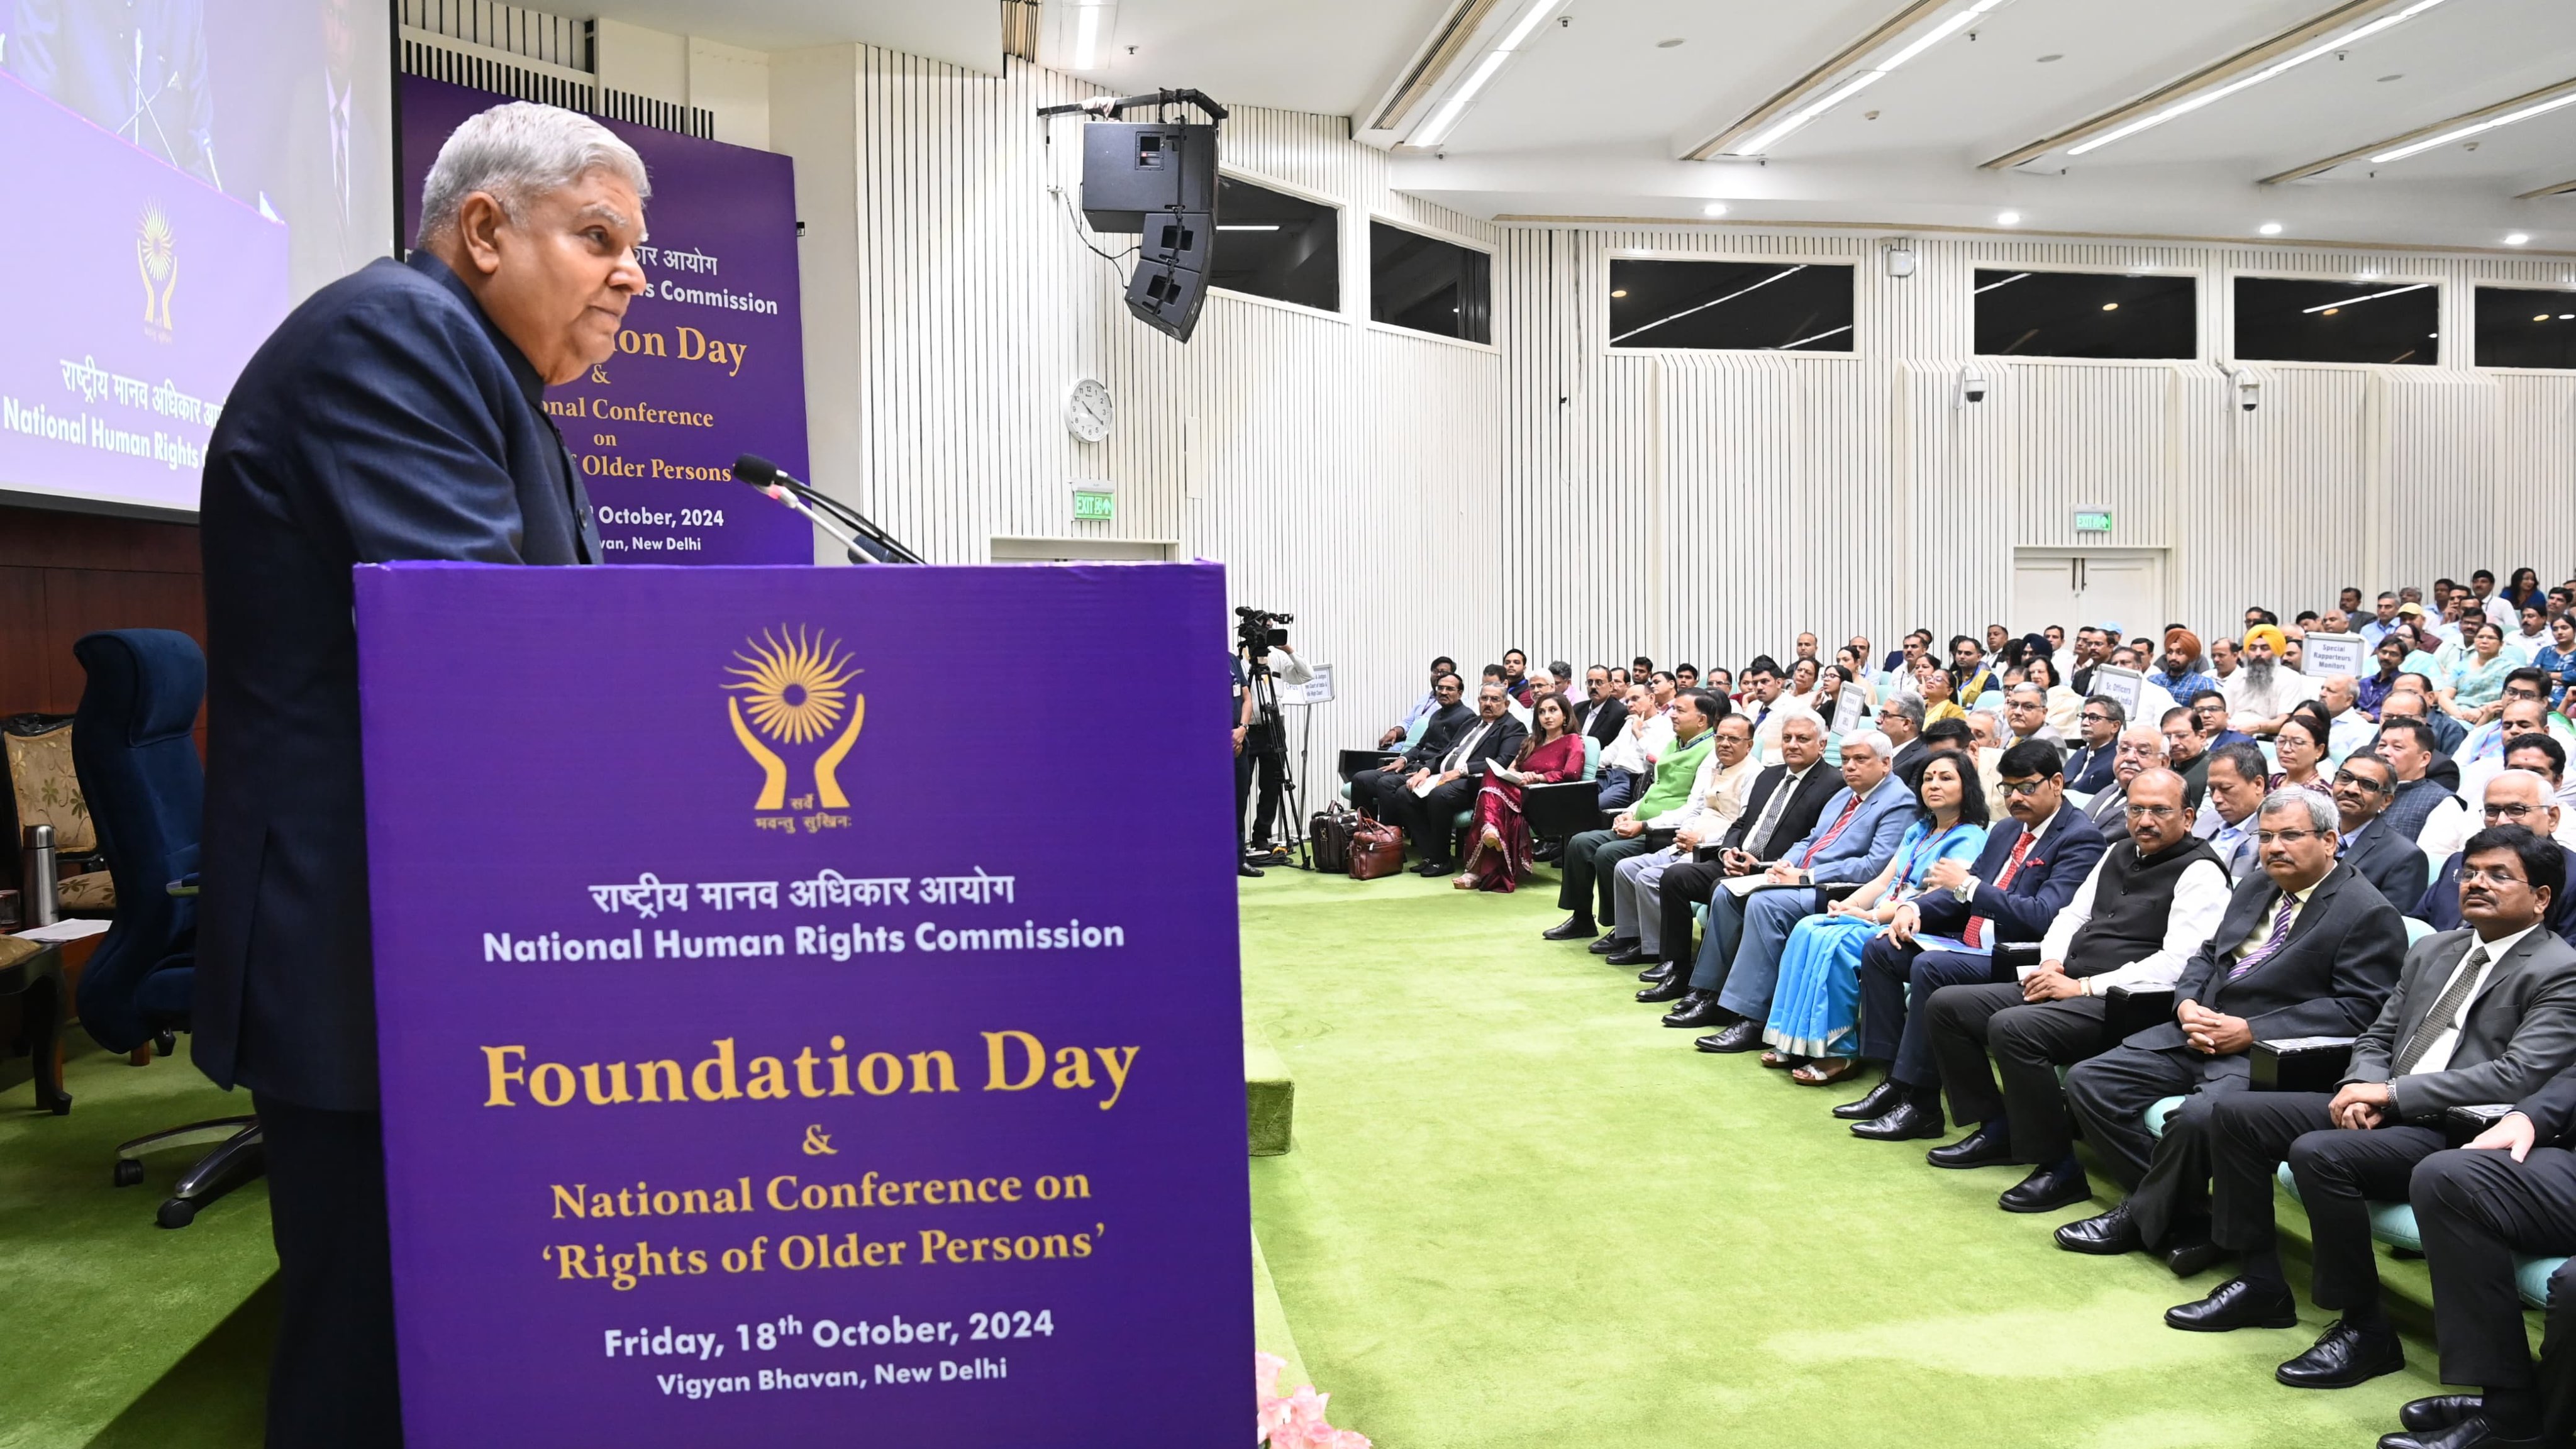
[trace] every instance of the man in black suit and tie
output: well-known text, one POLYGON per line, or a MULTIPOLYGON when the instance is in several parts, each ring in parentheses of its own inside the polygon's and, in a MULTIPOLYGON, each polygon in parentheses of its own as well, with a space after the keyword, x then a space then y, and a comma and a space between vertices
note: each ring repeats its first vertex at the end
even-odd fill
MULTIPOLYGON (((1783 763, 1762 770, 1748 792, 1744 809, 1709 859, 1676 863, 1661 878, 1660 950, 1664 962, 1640 975, 1649 984, 1636 998, 1642 1002, 1680 1001, 1664 1019, 1667 1025, 1694 1026, 1718 1021, 1717 992, 1689 993, 1687 982, 1694 956, 1694 905, 1708 903, 1725 877, 1752 872, 1746 861, 1769 862, 1812 831, 1824 805, 1844 786, 1840 774, 1823 764, 1823 724, 1810 713, 1789 715, 1778 731, 1783 763)), ((1722 930, 1725 919, 1741 920, 1739 914, 1711 909, 1710 930, 1722 930)), ((1728 940, 1720 949, 1730 959, 1736 943, 1728 940)))
POLYGON ((1607 667, 1597 664, 1588 668, 1585 675, 1586 700, 1577 712, 1574 731, 1591 738, 1595 759, 1616 740, 1627 719, 1627 708, 1612 683, 1607 667))
POLYGON ((2113 784, 2094 795, 2084 808, 2087 816, 2107 842, 2115 843, 2127 835, 2125 785, 2142 771, 2166 765, 2165 739, 2159 728, 2151 723, 2124 727, 2115 746, 2113 784))
MULTIPOLYGON (((2547 839, 2556 837, 2561 816, 2547 778, 2527 770, 2510 768, 2491 777, 2483 787, 2484 826, 2519 825, 2547 839)), ((2459 902, 2459 879, 2465 852, 2454 852, 2409 913, 2441 932, 2456 929, 2463 924, 2459 902)), ((2569 875, 2553 896, 2544 924, 2576 946, 2576 854, 2561 846, 2569 875)))
POLYGON ((1484 770, 1496 762, 1507 764, 1517 757, 1527 731, 1509 711, 1510 697, 1502 685, 1488 682, 1479 688, 1476 719, 1430 763, 1411 773, 1397 788, 1377 790, 1378 818, 1404 827, 1421 861, 1417 873, 1427 876, 1445 875, 1453 868, 1449 859, 1455 817, 1469 807, 1482 783, 1484 770))
POLYGON ((407 264, 381 259, 299 304, 245 366, 206 451, 201 521, 208 631, 209 749, 193 1025, 196 1064, 221 1086, 249 1086, 264 1134, 281 1303, 267 1411, 269 1447, 400 1443, 378 1087, 351 566, 394 559, 570 566, 599 561, 599 539, 578 471, 540 405, 541 392, 609 358, 629 301, 647 286, 636 256, 650 187, 635 152, 592 119, 553 108, 514 102, 477 115, 450 137, 429 171, 417 248, 407 264))
POLYGON ((2186 831, 2183 782, 2169 769, 2143 772, 2130 785, 2131 836, 2110 848, 2048 928, 2036 962, 2012 982, 1947 985, 1920 1004, 1943 1085, 1961 1124, 1981 1124, 1968 1137, 1927 1154, 1931 1166, 1960 1169, 2019 1162, 2032 1170, 1998 1200, 2004 1211, 2049 1212, 2089 1196, 2087 1180, 2073 1153, 2072 1125, 2057 1072, 2111 1045, 2111 991, 2119 986, 2168 989, 2218 924, 2230 900, 2231 882, 2214 852, 2186 831))
POLYGON ((1938 1136, 1944 1127, 1924 1005, 1934 992, 1947 985, 1990 980, 1996 943, 2039 940, 2101 857, 2106 844, 2080 810, 2065 799, 2059 752, 2053 744, 2032 740, 2005 750, 1996 765, 2007 822, 1994 827, 1973 866, 1944 861, 1933 868, 1920 895, 1863 948, 1859 973, 1861 1058, 1888 1063, 1888 1076, 1865 1097, 1833 1108, 1836 1117, 1853 1121, 1853 1135, 1879 1141, 1938 1136))
POLYGON ((1920 698, 1890 698, 1881 705, 1875 716, 1877 726, 1897 747, 1891 761, 1891 772, 1911 791, 1917 788, 1923 763, 1931 753, 1930 745, 1922 738, 1922 707, 1920 698))
POLYGON ((2113 785, 2117 739, 2127 724, 2125 710, 2120 702, 2105 695, 2084 699, 2078 719, 2078 747, 2069 754, 2062 767, 2068 790, 2091 796, 2113 785))
POLYGON ((1407 779, 1437 763, 1476 720, 1478 713, 1463 702, 1463 680, 1453 672, 1434 681, 1435 710, 1415 745, 1379 768, 1364 770, 1351 779, 1350 799, 1353 808, 1376 819, 1391 820, 1387 798, 1406 789, 1407 779))
POLYGON ((2431 869, 2423 850, 2393 831, 2383 812, 2394 795, 2395 773, 2386 761, 2372 754, 2355 753, 2334 774, 2331 785, 2339 816, 2341 859, 2402 910, 2423 896, 2431 869))
POLYGON ((2314 1248, 2313 1296, 2319 1306, 2342 1314, 2307 1352, 2279 1366, 2275 1377, 2292 1387, 2343 1388, 2404 1367, 2404 1353, 2381 1305, 2367 1203, 2406 1198, 2416 1165, 2449 1147, 2440 1119, 2450 1108, 2520 1100, 2576 1061, 2576 950, 2543 928, 2542 917, 2564 870, 2559 847, 2518 826, 2483 829, 2467 845, 2461 907, 2468 928, 2425 938, 2410 949, 2397 987, 2358 1042, 2336 1093, 2244 1092, 2225 1097, 2211 1111, 2214 1240, 2240 1256, 2240 1273, 2201 1300, 2168 1311, 2170 1326, 2197 1331, 2294 1326, 2297 1309, 2274 1244, 2274 1175, 2286 1160, 2309 1216, 2314 1248))
POLYGON ((2547 1317, 2537 1374, 2533 1365, 2517 1281, 2515 1253, 2547 1257, 2576 1254, 2576 1069, 2566 1069, 2459 1150, 2438 1153, 2416 1166, 2408 1188, 2431 1277, 2442 1382, 2482 1386, 2482 1393, 2417 1399, 2401 1409, 2402 1432, 2380 1440, 2387 1449, 2517 1449, 2535 1445, 2565 1446, 2576 1431, 2576 1260, 2559 1265, 2547 1285, 2547 1317))
POLYGON ((2110 1212, 2058 1228, 2056 1242, 2071 1251, 2110 1255, 2163 1244, 2180 1229, 2174 1255, 2203 1253, 2198 1207, 2208 1175, 2207 1125, 2213 1102, 2250 1085, 2248 1052, 2254 1040, 2356 1034, 2377 1014, 2396 980, 2407 941, 2398 911, 2334 856, 2336 810, 2322 795, 2296 787, 2274 792, 2257 813, 2264 875, 2237 884, 2217 930, 2177 979, 2175 1017, 2071 1068, 2065 1088, 2088 1140, 2129 1194, 2110 1212), (2141 1119, 2148 1106, 2175 1094, 2185 1096, 2156 1137, 2141 1119))

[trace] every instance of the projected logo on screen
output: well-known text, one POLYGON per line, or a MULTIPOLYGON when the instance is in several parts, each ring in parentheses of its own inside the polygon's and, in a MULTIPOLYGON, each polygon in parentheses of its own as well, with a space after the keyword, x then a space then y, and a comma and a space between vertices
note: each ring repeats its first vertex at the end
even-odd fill
POLYGON ((734 655, 741 663, 726 670, 736 681, 726 685, 728 713, 736 739, 765 773, 754 807, 759 827, 793 832, 801 822, 808 831, 847 827, 850 817, 828 813, 849 807, 835 772, 854 744, 864 720, 864 697, 848 688, 859 670, 834 640, 799 627, 791 634, 783 627, 775 633, 766 631, 734 655), (789 768, 781 749, 797 751, 829 738, 812 763, 813 794, 788 797, 789 768))
POLYGON ((173 327, 169 302, 179 274, 175 232, 157 201, 148 205, 140 220, 136 240, 136 259, 144 290, 143 321, 159 340, 168 341, 173 327))

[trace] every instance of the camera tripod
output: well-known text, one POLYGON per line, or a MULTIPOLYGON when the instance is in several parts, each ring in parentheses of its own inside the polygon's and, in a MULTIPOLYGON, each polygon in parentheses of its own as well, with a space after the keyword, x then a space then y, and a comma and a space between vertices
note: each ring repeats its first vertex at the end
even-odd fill
MULTIPOLYGON (((1258 790, 1259 759, 1264 755, 1274 760, 1280 777, 1278 807, 1285 819, 1274 819, 1274 832, 1291 843, 1279 847, 1294 857, 1288 863, 1301 870, 1313 871, 1312 845, 1305 827, 1307 821, 1299 772, 1291 765, 1286 747, 1284 714, 1278 700, 1276 679, 1266 662, 1267 650, 1245 649, 1246 686, 1256 706, 1252 735, 1246 739, 1247 754, 1254 751, 1253 737, 1264 741, 1255 757, 1253 789, 1258 790)), ((1311 710, 1307 722, 1311 731, 1311 710)))

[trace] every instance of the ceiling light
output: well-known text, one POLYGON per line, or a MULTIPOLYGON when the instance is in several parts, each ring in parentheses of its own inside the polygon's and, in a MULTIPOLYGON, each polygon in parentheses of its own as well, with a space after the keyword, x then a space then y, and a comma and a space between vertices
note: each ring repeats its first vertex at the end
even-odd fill
POLYGON ((2284 228, 2280 222, 2265 222, 2258 227, 2259 234, 2266 236, 2276 236, 2281 234, 2284 228))
POLYGON ((2576 88, 2565 93, 2538 101, 2533 104, 2457 127, 2372 155, 2369 159, 2376 164, 2398 160, 2488 131, 2529 119, 2576 103, 2576 88))
POLYGON ((1998 224, 2004 226, 2014 226, 2019 224, 2021 220, 2021 214, 2016 211, 2005 211, 1998 214, 1996 220, 1998 224))
POLYGON ((2545 322, 2551 319, 2551 315, 2544 313, 2535 316, 2532 320, 2535 322, 2545 322))
POLYGON ((1077 4, 1076 35, 1069 69, 1078 72, 1093 69, 1098 65, 1111 5, 1107 3, 1077 4))
POLYGON ((1626 289, 1613 289, 1610 294, 1613 299, 1620 299, 1625 298, 1628 294, 1626 289))
POLYGON ((1217 229, 1221 232, 1266 232, 1280 230, 1279 224, 1220 224, 1217 229))
POLYGON ((2407 285, 2365 295, 2343 299, 2337 302, 2303 309, 2305 313, 2331 315, 2343 307, 2391 296, 2427 289, 2435 284, 2424 283, 2407 285))
POLYGON ((2006 0, 1976 0, 1928 29, 1882 61, 1850 75, 1818 99, 1793 108, 1753 133, 1724 148, 1724 154, 1744 156, 1762 154, 1780 141, 2003 4, 2006 0))
POLYGON ((1702 207, 1703 215, 1711 217, 1719 217, 1727 214, 1728 208, 1726 204, 1721 202, 1710 202, 1702 207))
POLYGON ((2518 232, 2507 235, 2504 239, 2504 244, 2510 246, 2520 246, 2526 244, 2530 239, 2528 234, 2518 232))
POLYGON ((2402 9, 2326 39, 2227 83, 2192 95, 2069 148, 2068 156, 2079 156, 2187 114, 2283 74, 2310 61, 2338 51, 2435 7, 2444 0, 2416 0, 2402 9))
POLYGON ((2558 320, 2576 320, 2576 312, 2569 314, 2558 314, 2558 320))
POLYGON ((2118 310, 2120 304, 2115 301, 2102 304, 2101 310, 2109 312, 2118 310))
POLYGON ((1423 125, 1407 139, 1416 146, 1435 146, 1444 141, 1469 104, 1510 58, 1567 0, 1531 0, 1529 7, 1493 51, 1489 52, 1423 125))

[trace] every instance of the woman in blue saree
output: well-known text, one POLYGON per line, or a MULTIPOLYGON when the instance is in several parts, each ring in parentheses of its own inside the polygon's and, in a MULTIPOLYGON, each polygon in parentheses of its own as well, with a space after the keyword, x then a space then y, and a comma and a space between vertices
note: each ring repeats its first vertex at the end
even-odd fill
POLYGON ((1809 1086, 1841 1081, 1856 1071, 1857 976, 1865 942, 1882 931, 1904 900, 1919 892, 1931 868, 1942 859, 1973 861, 1983 847, 1989 817, 1977 771, 1955 753, 1941 753, 1927 759, 1917 786, 1918 812, 1886 870, 1823 914, 1806 917, 1795 927, 1784 949, 1774 1001, 1763 1035, 1772 1048, 1762 1056, 1765 1066, 1792 1067, 1791 1079, 1809 1086))

